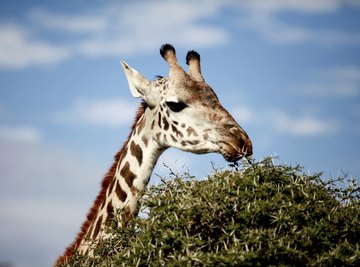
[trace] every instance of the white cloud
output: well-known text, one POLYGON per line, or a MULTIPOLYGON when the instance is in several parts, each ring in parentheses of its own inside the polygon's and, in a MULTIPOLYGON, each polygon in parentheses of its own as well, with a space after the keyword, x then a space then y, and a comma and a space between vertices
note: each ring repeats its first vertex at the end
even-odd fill
POLYGON ((120 99, 91 100, 87 99, 77 99, 71 106, 65 110, 56 112, 53 116, 54 121, 57 123, 65 123, 85 125, 99 126, 112 127, 118 127, 119 125, 126 124, 133 120, 137 105, 129 103, 120 99))
POLYGON ((258 13, 253 14, 249 13, 248 17, 241 18, 239 21, 241 29, 242 28, 253 30, 259 34, 265 39, 271 42, 278 43, 295 43, 309 41, 312 35, 307 29, 300 27, 291 26, 284 23, 280 21, 272 14, 256 14, 258 13))
POLYGON ((18 25, 0 25, 0 68, 21 68, 33 65, 56 63, 67 58, 69 54, 66 48, 61 47, 50 44, 42 40, 36 40, 35 38, 31 37, 29 31, 23 27, 18 25))
POLYGON ((172 42, 180 46, 190 45, 198 48, 223 44, 229 40, 229 35, 225 28, 198 22, 202 19, 210 18, 216 15, 221 4, 215 1, 207 2, 184 2, 174 1, 168 2, 156 1, 149 3, 133 3, 129 4, 119 3, 108 4, 95 10, 91 9, 82 10, 71 14, 52 12, 44 8, 30 10, 26 17, 29 21, 28 25, 0 25, 0 68, 22 68, 37 64, 47 64, 61 61, 71 56, 83 55, 92 57, 114 55, 119 55, 151 51, 158 48, 163 42, 172 42), (55 45, 45 41, 46 37, 42 36, 44 30, 50 30, 55 34, 65 37, 64 42, 55 45))
POLYGON ((42 138, 42 136, 39 130, 33 127, 21 126, 0 126, 0 139, 3 140, 14 142, 27 143, 35 143, 39 142, 42 138))
POLYGON ((269 1, 255 0, 251 0, 247 1, 240 1, 236 3, 240 6, 252 10, 255 12, 268 13, 286 11, 298 11, 310 13, 322 13, 336 10, 342 2, 342 0, 320 0, 316 1, 306 0, 290 0, 286 1, 278 0, 269 1))
POLYGON ((283 112, 274 112, 271 116, 271 121, 275 132, 282 134, 286 134, 294 136, 303 136, 324 135, 328 135, 333 133, 337 130, 339 126, 337 122, 320 119, 310 115, 298 117, 292 117, 287 114, 283 112))
POLYGON ((327 135, 335 133, 339 129, 340 125, 336 120, 332 120, 325 118, 320 118, 313 114, 309 115, 309 114, 294 116, 292 116, 282 110, 271 108, 265 111, 256 110, 249 107, 242 109, 235 108, 232 113, 236 119, 240 124, 245 123, 250 127, 259 127, 262 129, 266 129, 266 133, 273 136, 280 135, 285 135, 298 137, 309 136, 327 135))
POLYGON ((227 8, 231 8, 239 13, 237 22, 240 28, 254 31, 270 42, 279 43, 315 43, 325 45, 360 45, 360 32, 348 32, 331 29, 315 30, 303 25, 294 26, 279 16, 286 12, 293 12, 312 15, 325 14, 333 14, 345 5, 359 6, 358 1, 324 0, 314 1, 310 0, 266 1, 257 0, 247 1, 230 1, 165 1, 137 2, 126 3, 112 2, 96 8, 88 8, 70 13, 51 11, 45 8, 31 9, 25 17, 27 24, 0 24, 0 68, 21 68, 39 64, 47 64, 59 62, 70 57, 82 55, 92 57, 110 56, 114 55, 119 57, 127 54, 142 53, 158 49, 159 45, 165 42, 175 43, 178 47, 195 48, 218 46, 231 41, 230 29, 223 25, 206 22, 210 19, 216 19, 224 16, 221 12, 227 8), (64 37, 61 43, 57 41, 50 42, 44 34, 49 30, 55 35, 64 37))
POLYGON ((328 46, 341 45, 360 45, 360 32, 349 32, 341 31, 329 28, 315 30, 305 26, 294 26, 283 20, 279 15, 286 12, 295 12, 309 15, 328 14, 332 14, 339 10, 343 5, 359 6, 359 2, 353 1, 331 0, 326 0, 314 1, 310 0, 268 1, 255 0, 251 1, 238 1, 237 6, 244 12, 238 21, 240 27, 258 32, 262 37, 271 42, 287 44, 288 43, 314 43, 328 46))
POLYGON ((192 46, 200 47, 213 46, 225 43, 229 38, 227 31, 217 26, 199 23, 199 19, 215 16, 218 8, 219 4, 215 2, 208 2, 205 6, 203 2, 194 3, 173 1, 167 2, 154 1, 150 3, 140 3, 124 6, 113 4, 101 10, 98 16, 106 18, 108 26, 105 31, 89 38, 85 38, 80 41, 78 45, 78 51, 89 56, 98 56, 116 54, 128 54, 151 51, 158 48, 161 43, 168 42, 176 43, 179 46, 187 46, 190 42, 192 46))
POLYGON ((295 87, 297 93, 313 97, 327 97, 325 98, 334 97, 349 98, 359 96, 360 94, 360 68, 353 66, 343 66, 332 68, 327 70, 319 71, 313 81, 309 82, 310 83, 301 84, 295 87))
POLYGON ((51 13, 45 9, 35 9, 29 11, 28 17, 34 22, 41 25, 42 27, 51 29, 56 30, 65 31, 73 33, 89 33, 94 32, 98 33, 105 30, 109 27, 108 22, 105 17, 88 15, 87 14, 81 15, 77 15, 57 14, 51 13))

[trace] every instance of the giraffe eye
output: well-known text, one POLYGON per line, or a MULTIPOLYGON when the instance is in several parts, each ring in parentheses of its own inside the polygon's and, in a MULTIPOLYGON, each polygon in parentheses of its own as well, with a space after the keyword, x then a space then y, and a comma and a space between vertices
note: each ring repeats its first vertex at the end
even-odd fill
POLYGON ((170 109, 171 111, 175 112, 179 112, 183 110, 183 109, 187 107, 187 105, 185 103, 181 102, 174 102, 168 101, 170 102, 166 102, 166 104, 170 109))

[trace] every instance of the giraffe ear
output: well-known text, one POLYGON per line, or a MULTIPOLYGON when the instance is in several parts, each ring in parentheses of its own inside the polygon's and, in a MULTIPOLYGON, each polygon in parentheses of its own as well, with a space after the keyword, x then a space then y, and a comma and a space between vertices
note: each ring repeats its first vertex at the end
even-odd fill
POLYGON ((137 71, 129 66, 126 62, 122 61, 121 60, 121 64, 124 70, 129 86, 131 92, 133 96, 139 98, 139 97, 144 98, 148 95, 150 94, 151 88, 150 86, 151 82, 145 78, 137 71))

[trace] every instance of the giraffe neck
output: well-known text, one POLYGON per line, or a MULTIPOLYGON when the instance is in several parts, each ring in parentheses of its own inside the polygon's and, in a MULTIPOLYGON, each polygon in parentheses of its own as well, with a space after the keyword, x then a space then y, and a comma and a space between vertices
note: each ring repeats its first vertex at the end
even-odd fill
POLYGON ((86 255, 92 255, 92 249, 88 248, 92 240, 97 240, 101 237, 105 237, 103 230, 106 223, 111 220, 118 210, 127 216, 133 216, 136 210, 137 198, 138 192, 144 189, 147 185, 152 172, 158 158, 166 148, 162 147, 153 138, 153 133, 154 124, 151 119, 153 111, 143 102, 139 108, 130 134, 122 149, 115 155, 115 161, 102 182, 102 188, 89 212, 85 221, 82 225, 81 230, 78 234, 75 240, 56 261, 55 266, 66 263, 76 250, 81 254, 86 255))
POLYGON ((105 196, 97 210, 96 215, 89 226, 78 249, 80 253, 85 254, 89 253, 88 248, 87 240, 96 240, 105 236, 103 230, 106 223, 112 220, 114 215, 117 211, 121 211, 121 214, 127 216, 133 216, 136 211, 138 192, 144 190, 148 183, 153 170, 159 157, 165 149, 159 146, 158 142, 153 139, 151 134, 151 126, 146 118, 146 112, 151 112, 147 108, 144 113, 138 120, 123 149, 118 161, 115 173, 107 187, 105 196))

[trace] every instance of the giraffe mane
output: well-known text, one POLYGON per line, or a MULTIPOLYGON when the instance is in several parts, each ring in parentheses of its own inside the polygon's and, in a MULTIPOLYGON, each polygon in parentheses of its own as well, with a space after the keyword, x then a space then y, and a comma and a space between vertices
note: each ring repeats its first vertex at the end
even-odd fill
POLYGON ((106 192, 115 174, 117 167, 118 162, 121 156, 124 152, 127 145, 130 137, 135 128, 136 124, 140 118, 144 113, 147 107, 146 102, 142 101, 137 111, 133 124, 132 124, 130 133, 127 139, 124 143, 121 149, 116 153, 114 157, 114 161, 112 165, 104 177, 101 183, 101 189, 87 215, 86 219, 83 223, 77 236, 74 242, 69 246, 67 248, 64 254, 60 256, 55 265, 56 267, 58 264, 65 263, 74 253, 74 252, 81 242, 89 228, 92 222, 96 217, 97 211, 106 196, 106 192))

